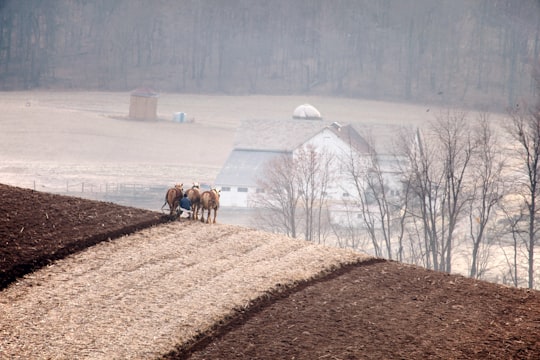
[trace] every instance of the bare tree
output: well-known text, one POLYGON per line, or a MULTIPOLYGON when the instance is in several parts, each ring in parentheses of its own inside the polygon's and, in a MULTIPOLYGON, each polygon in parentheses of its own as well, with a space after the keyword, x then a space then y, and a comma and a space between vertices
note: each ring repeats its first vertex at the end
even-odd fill
POLYGON ((507 232, 511 235, 512 253, 509 255, 505 249, 506 245, 503 236, 500 240, 500 245, 508 267, 503 276, 503 283, 507 284, 508 282, 505 278, 510 277, 511 284, 516 287, 519 285, 518 268, 518 251, 521 237, 526 231, 520 228, 523 220, 526 216, 523 207, 520 207, 517 211, 513 209, 509 210, 504 204, 501 207, 507 227, 506 225, 507 232))
POLYGON ((322 219, 323 209, 325 208, 327 191, 331 175, 330 168, 332 157, 328 152, 310 145, 307 145, 297 150, 295 157, 296 168, 298 173, 296 178, 298 183, 299 195, 303 209, 305 226, 304 231, 305 240, 312 241, 317 234, 317 242, 321 242, 322 219))
POLYGON ((443 213, 442 221, 444 238, 442 247, 443 253, 441 270, 451 272, 453 243, 456 227, 460 216, 463 211, 464 207, 469 199, 465 195, 464 191, 466 184, 466 174, 474 149, 475 144, 472 139, 470 129, 465 112, 456 111, 454 112, 448 111, 436 118, 434 131, 438 140, 442 146, 444 156, 442 160, 444 164, 444 184, 443 213), (447 229, 444 228, 447 223, 447 229))
POLYGON ((366 156, 351 151, 348 160, 348 170, 356 191, 356 196, 361 213, 363 223, 369 235, 374 251, 374 256, 385 257, 391 259, 393 258, 392 245, 392 223, 393 210, 391 207, 389 189, 380 164, 378 154, 374 151, 373 142, 370 137, 366 137, 368 144, 369 153, 365 159, 359 159, 358 156, 362 157, 366 156))
POLYGON ((470 277, 479 278, 482 272, 481 268, 481 264, 486 265, 486 252, 480 254, 482 246, 488 245, 485 241, 487 234, 489 222, 492 220, 495 207, 501 200, 505 194, 503 178, 503 170, 505 166, 504 156, 501 152, 497 139, 489 122, 489 116, 485 113, 479 115, 478 122, 478 126, 475 131, 477 138, 477 151, 473 160, 472 172, 472 187, 471 200, 469 210, 469 234, 473 245, 471 257, 470 277))
POLYGON ((409 211, 415 231, 409 233, 418 237, 418 251, 423 257, 423 265, 428 268, 440 269, 441 246, 439 240, 440 233, 439 229, 440 207, 441 190, 443 177, 442 172, 437 166, 434 146, 430 139, 424 136, 419 128, 414 135, 407 136, 400 142, 408 160, 407 168, 402 170, 411 190, 411 205, 409 211), (416 141, 409 141, 412 137, 416 141))
POLYGON ((397 236, 398 242, 398 249, 396 259, 401 262, 405 261, 406 255, 405 250, 405 246, 404 241, 407 234, 408 218, 409 207, 409 203, 411 198, 411 193, 410 182, 401 180, 403 185, 402 190, 404 191, 400 194, 399 207, 399 216, 395 219, 398 223, 398 232, 397 236))
POLYGON ((324 149, 319 149, 313 146, 308 145, 297 149, 294 153, 286 153, 265 164, 262 178, 257 179, 258 187, 264 190, 255 200, 256 205, 271 216, 263 216, 265 223, 274 229, 279 229, 290 237, 297 237, 302 231, 306 240, 319 242, 323 241, 324 231, 327 190, 331 177, 330 165, 332 158, 324 149))
POLYGON ((371 206, 374 199, 373 193, 369 192, 366 183, 363 181, 368 177, 367 173, 356 173, 353 176, 355 186, 357 194, 356 193, 358 205, 360 210, 364 226, 370 239, 373 250, 375 256, 379 257, 383 256, 381 245, 378 240, 376 229, 377 224, 378 224, 375 211, 374 213, 371 206))
POLYGON ((427 267, 442 271, 451 272, 453 244, 457 225, 468 199, 465 194, 467 170, 473 153, 474 146, 469 129, 465 113, 456 111, 441 112, 431 124, 425 132, 417 131, 414 142, 407 140, 402 142, 404 148, 403 153, 408 157, 408 168, 404 170, 404 178, 408 179, 411 193, 413 197, 410 203, 409 214, 417 218, 414 224, 421 224, 421 232, 416 231, 424 239, 423 250, 426 257, 425 262, 427 267))
POLYGON ((278 230, 293 238, 297 238, 297 208, 300 196, 297 184, 296 162, 290 153, 279 155, 265 165, 262 178, 258 179, 258 188, 265 190, 256 197, 257 207, 261 208, 265 213, 261 218, 262 225, 266 225, 272 230, 278 230))
POLYGON ((368 144, 368 154, 361 154, 354 150, 352 145, 345 161, 345 169, 350 179, 354 186, 356 202, 359 209, 363 224, 371 241, 374 255, 378 257, 383 257, 381 246, 378 240, 376 229, 379 223, 377 220, 377 215, 372 207, 378 189, 374 189, 376 183, 370 175, 370 170, 372 167, 372 163, 374 156, 370 155, 373 151, 368 144))
POLYGON ((521 194, 527 210, 527 239, 526 243, 528 262, 528 288, 534 288, 534 252, 536 244, 537 233, 539 226, 538 222, 540 179, 539 175, 540 167, 540 100, 537 105, 532 107, 515 105, 509 112, 511 122, 508 128, 509 132, 517 142, 518 146, 518 154, 523 176, 522 189, 521 194))

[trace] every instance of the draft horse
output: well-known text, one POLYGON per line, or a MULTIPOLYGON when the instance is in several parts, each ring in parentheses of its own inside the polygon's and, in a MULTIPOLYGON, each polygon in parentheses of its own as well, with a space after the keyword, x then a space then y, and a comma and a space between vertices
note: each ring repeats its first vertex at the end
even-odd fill
POLYGON ((180 200, 183 196, 183 183, 179 184, 176 184, 173 188, 169 188, 165 196, 165 201, 161 208, 162 210, 168 204, 170 212, 170 217, 173 217, 177 213, 179 205, 180 200))
POLYGON ((194 182, 191 188, 186 190, 187 197, 188 197, 191 203, 191 208, 192 212, 191 215, 191 219, 198 220, 198 214, 200 207, 200 202, 201 198, 200 187, 199 183, 195 182, 194 182))
POLYGON ((214 188, 214 189, 208 191, 204 191, 201 195, 200 203, 201 209, 201 221, 204 222, 204 210, 207 210, 207 216, 206 223, 216 223, 217 210, 219 209, 219 205, 220 191, 214 188), (214 213, 213 221, 209 219, 212 209, 214 213))

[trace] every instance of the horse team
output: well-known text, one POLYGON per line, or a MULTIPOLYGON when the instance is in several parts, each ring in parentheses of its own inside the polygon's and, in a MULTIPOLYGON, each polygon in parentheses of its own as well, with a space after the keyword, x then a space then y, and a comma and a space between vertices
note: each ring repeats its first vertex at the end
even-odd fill
MULTIPOLYGON (((205 209, 207 212, 206 223, 215 223, 219 206, 220 191, 215 188, 201 192, 200 185, 197 183, 193 183, 192 187, 186 190, 185 192, 191 203, 191 213, 189 216, 190 219, 198 220, 199 210, 201 214, 201 221, 205 223, 204 215, 205 209), (211 219, 211 213, 213 209, 213 219, 211 219)), ((180 213, 179 205, 180 201, 184 195, 183 183, 180 184, 176 184, 173 188, 168 189, 165 198, 165 202, 162 207, 163 208, 168 203, 171 219, 180 213)))

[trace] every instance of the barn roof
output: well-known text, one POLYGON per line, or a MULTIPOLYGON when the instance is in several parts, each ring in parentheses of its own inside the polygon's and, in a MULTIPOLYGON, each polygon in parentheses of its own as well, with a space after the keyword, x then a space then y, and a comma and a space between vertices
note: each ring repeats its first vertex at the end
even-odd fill
POLYGON ((235 149, 271 151, 292 151, 324 129, 328 128, 335 132, 342 140, 361 152, 367 152, 367 143, 374 147, 375 152, 381 155, 398 153, 396 146, 401 133, 408 128, 402 125, 380 124, 376 122, 356 122, 341 126, 338 122, 324 121, 276 120, 257 120, 244 120, 237 131, 234 145, 235 149))
POLYGON ((349 125, 361 138, 372 146, 377 154, 382 155, 399 154, 398 143, 401 136, 404 131, 411 130, 412 126, 385 124, 381 124, 373 122, 366 122, 362 123, 356 123, 349 125))
POLYGON ((257 180, 262 174, 263 168, 267 162, 287 152, 273 151, 266 151, 246 150, 234 149, 231 153, 217 177, 215 183, 221 186, 225 186, 229 185, 251 187, 256 187, 257 180))
POLYGON ((339 138, 344 142, 360 153, 366 153, 370 152, 370 146, 368 142, 359 134, 355 128, 350 125, 341 126, 339 123, 335 122, 326 128, 335 133, 338 138, 339 138))
POLYGON ((237 132, 234 145, 234 149, 272 151, 291 151, 295 149, 317 134, 325 129, 329 129, 345 142, 360 152, 364 153, 368 151, 367 143, 371 142, 365 137, 373 135, 376 152, 389 153, 385 148, 392 139, 387 140, 389 134, 387 125, 376 126, 378 125, 341 125, 336 122, 324 121, 275 120, 247 120, 242 123, 237 132), (381 138, 385 138, 384 142, 381 138))
POLYGON ((274 120, 247 120, 242 123, 237 132, 234 147, 237 149, 275 151, 290 151, 296 148, 323 129, 332 123, 324 121, 274 120))

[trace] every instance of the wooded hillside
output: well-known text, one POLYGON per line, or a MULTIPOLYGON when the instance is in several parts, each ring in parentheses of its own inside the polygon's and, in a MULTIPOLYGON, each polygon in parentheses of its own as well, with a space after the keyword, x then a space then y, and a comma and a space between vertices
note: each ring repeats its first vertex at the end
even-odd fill
POLYGON ((500 109, 534 95, 533 69, 540 61, 540 2, 536 0, 333 0, 273 0, 269 1, 237 0, 226 1, 214 0, 114 0, 40 0, 32 1, 0 0, 0 90, 43 88, 74 88, 125 91, 143 85, 170 92, 245 94, 312 94, 473 106, 483 109, 500 109))

